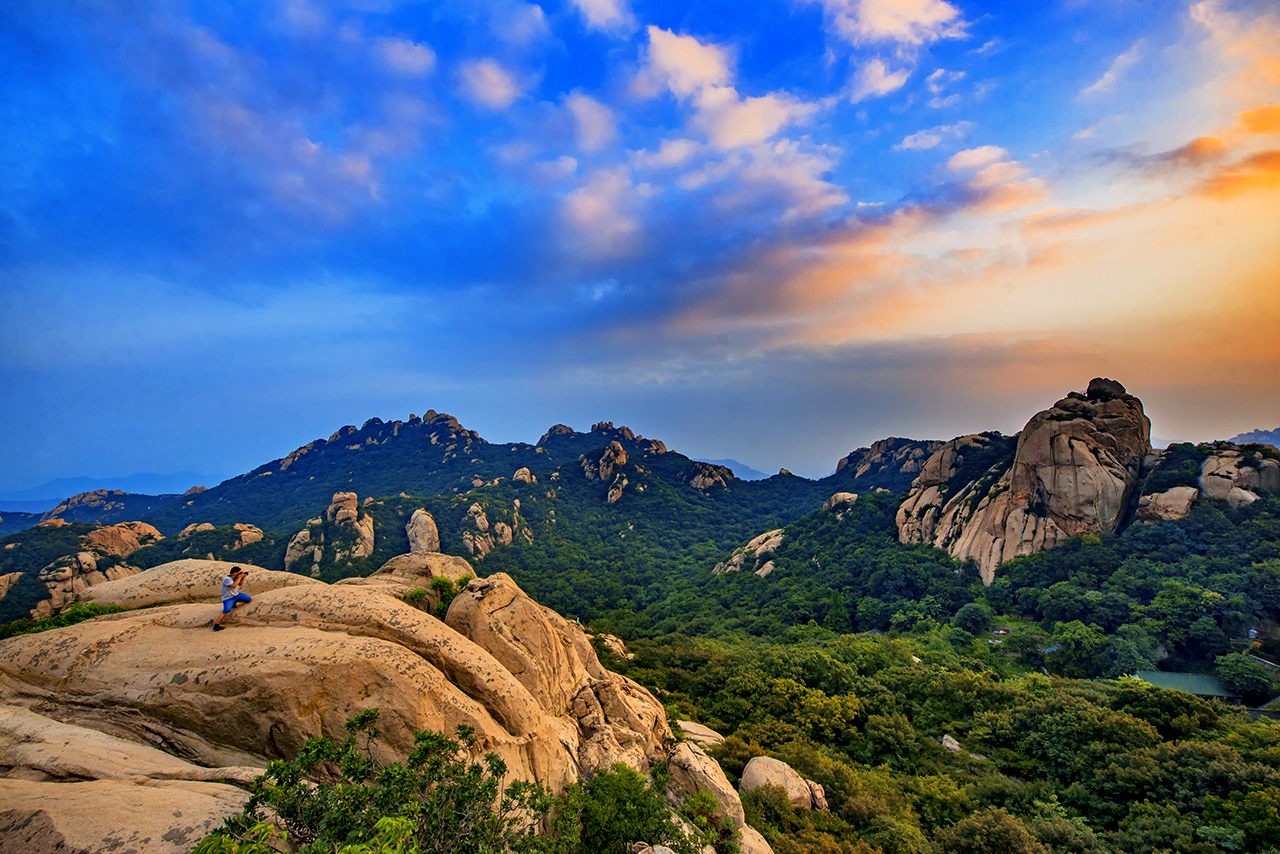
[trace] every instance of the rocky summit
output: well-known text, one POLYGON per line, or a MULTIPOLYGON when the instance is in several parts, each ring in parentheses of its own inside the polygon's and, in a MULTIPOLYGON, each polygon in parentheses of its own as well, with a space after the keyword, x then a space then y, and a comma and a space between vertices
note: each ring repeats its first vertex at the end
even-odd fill
POLYGON ((898 513, 899 538, 903 543, 928 543, 947 549, 955 558, 976 560, 988 585, 999 563, 1052 546, 1074 535, 1113 533, 1125 518, 1146 456, 1151 453, 1150 424, 1140 401, 1115 380, 1095 378, 1084 393, 1074 392, 1032 417, 1018 437, 1011 461, 999 460, 966 482, 960 477, 966 458, 992 446, 985 436, 965 436, 949 441, 929 458, 898 513))

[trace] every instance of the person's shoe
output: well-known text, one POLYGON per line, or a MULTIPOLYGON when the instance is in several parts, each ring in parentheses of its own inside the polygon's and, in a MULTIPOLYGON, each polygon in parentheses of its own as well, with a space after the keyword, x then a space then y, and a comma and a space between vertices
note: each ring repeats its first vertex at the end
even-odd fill
POLYGON ((225 626, 224 626, 216 624, 213 627, 213 631, 218 632, 216 631, 221 631, 225 629, 225 626))

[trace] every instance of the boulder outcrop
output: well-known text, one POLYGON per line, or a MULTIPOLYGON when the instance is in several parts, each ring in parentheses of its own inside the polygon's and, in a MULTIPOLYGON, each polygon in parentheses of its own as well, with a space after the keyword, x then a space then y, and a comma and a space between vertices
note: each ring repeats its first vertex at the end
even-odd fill
POLYGON ((856 493, 842 492, 838 492, 831 495, 823 504, 823 509, 827 511, 838 510, 856 502, 858 496, 856 493))
POLYGON ((904 488, 911 479, 920 473, 926 461, 942 447, 942 442, 934 440, 915 440, 895 437, 891 437, 874 442, 870 447, 857 449, 837 462, 836 474, 851 474, 853 480, 866 482, 869 478, 873 484, 888 485, 896 489, 904 488))
POLYGON ((672 736, 660 703, 646 690, 630 680, 603 669, 582 629, 532 600, 504 573, 471 581, 451 603, 445 622, 459 634, 484 648, 513 675, 549 714, 576 719, 580 733, 578 752, 579 761, 591 768, 607 767, 620 761, 642 772, 661 758, 664 742, 672 736))
POLYGON ((242 590, 255 597, 268 591, 297 586, 319 584, 313 579, 292 573, 267 570, 253 565, 194 559, 184 559, 165 564, 118 579, 96 585, 83 593, 82 599, 105 606, 113 605, 128 609, 138 609, 161 605, 184 603, 218 603, 220 595, 222 578, 237 566, 248 571, 249 575, 242 590))
POLYGON ((1201 493, 1194 487, 1182 486, 1171 488, 1162 492, 1140 496, 1137 512, 1137 520, 1149 522, 1175 520, 1183 518, 1189 513, 1192 506, 1201 493))
POLYGON ((413 512, 406 526, 406 533, 408 537, 410 546, 410 553, 432 553, 440 551, 440 544, 438 528, 432 515, 419 507, 413 512))
POLYGON ((608 482, 612 480, 615 467, 628 464, 628 455, 620 442, 615 440, 610 442, 608 446, 596 456, 582 455, 579 460, 584 476, 589 480, 597 480, 608 482))
POLYGON ((127 577, 137 572, 136 568, 117 561, 110 562, 103 568, 98 568, 104 557, 127 558, 141 548, 160 541, 164 537, 151 525, 139 522, 127 522, 95 528, 79 540, 83 550, 57 559, 40 570, 39 577, 48 590, 49 598, 37 603, 31 612, 33 619, 49 616, 84 594, 89 588, 111 580, 127 577))
POLYGON ((996 459, 990 467, 966 465, 967 457, 981 458, 999 442, 986 435, 960 437, 944 444, 925 464, 897 515, 900 542, 928 543, 947 549, 955 558, 976 560, 986 583, 992 582, 997 565, 1014 557, 1049 548, 1076 534, 1113 532, 1123 520, 1139 477, 1142 460, 1150 451, 1150 424, 1139 401, 1114 380, 1094 379, 1085 394, 1073 392, 1047 410, 1037 413, 1020 432, 1011 464, 996 459))
POLYGON ((717 564, 713 570, 713 574, 739 571, 745 569, 758 573, 766 562, 765 556, 772 553, 781 545, 784 539, 784 529, 775 529, 759 535, 734 551, 728 560, 717 564))
MULTIPOLYGON (((642 772, 663 758, 671 734, 661 704, 641 686, 601 667, 582 629, 532 601, 505 575, 471 581, 449 608, 448 625, 391 596, 397 579, 460 575, 466 561, 437 554, 411 554, 373 577, 329 585, 291 574, 252 569, 248 586, 254 601, 235 610, 222 634, 210 635, 207 628, 218 611, 214 581, 226 570, 223 564, 188 560, 155 568, 101 591, 102 601, 146 607, 0 643, 0 703, 53 716, 63 724, 95 729, 131 743, 164 745, 175 768, 193 762, 200 770, 156 771, 206 786, 219 779, 240 779, 226 768, 261 768, 270 758, 292 755, 308 737, 325 734, 341 738, 346 717, 371 705, 381 708, 379 750, 385 758, 406 754, 418 729, 452 731, 461 723, 475 728, 479 750, 497 752, 515 777, 537 780, 558 791, 584 774, 620 761, 642 772)), ((80 757, 42 758, 43 768, 90 766, 92 750, 80 757)), ((234 798, 217 809, 205 809, 219 818, 236 810, 243 799, 234 798)), ((109 811, 105 793, 94 802, 98 810, 109 811)), ((13 747, 0 736, 0 753, 13 747)))
POLYGON ((367 557, 372 554, 374 546, 374 523, 372 517, 360 513, 357 494, 352 492, 340 492, 334 494, 330 505, 326 512, 326 519, 340 530, 346 529, 347 536, 336 537, 335 562, 349 561, 354 559, 367 557))
POLYGON ((725 741, 725 737, 715 730, 693 721, 681 720, 676 722, 687 739, 703 747, 713 747, 725 741))
POLYGON ((826 808, 825 793, 821 785, 806 780, 785 762, 764 756, 756 756, 747 763, 739 783, 740 793, 766 786, 774 786, 783 790, 791 804, 798 809, 812 810, 826 808))
POLYGON ((683 481, 695 489, 705 491, 714 487, 726 488, 731 481, 736 479, 732 470, 724 466, 701 462, 693 461, 682 476, 683 481))

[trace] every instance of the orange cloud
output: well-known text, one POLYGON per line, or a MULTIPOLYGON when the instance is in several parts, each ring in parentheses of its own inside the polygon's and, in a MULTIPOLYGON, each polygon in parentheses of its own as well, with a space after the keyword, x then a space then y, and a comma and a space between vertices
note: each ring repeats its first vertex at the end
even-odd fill
POLYGON ((1280 185, 1280 149, 1273 149, 1253 154, 1237 164, 1224 168, 1201 185, 1199 189, 1199 194, 1217 199, 1223 199, 1258 190, 1266 190, 1280 185))
POLYGON ((1239 114, 1239 119, 1248 133, 1262 135, 1275 134, 1280 133, 1280 104, 1256 108, 1239 114))

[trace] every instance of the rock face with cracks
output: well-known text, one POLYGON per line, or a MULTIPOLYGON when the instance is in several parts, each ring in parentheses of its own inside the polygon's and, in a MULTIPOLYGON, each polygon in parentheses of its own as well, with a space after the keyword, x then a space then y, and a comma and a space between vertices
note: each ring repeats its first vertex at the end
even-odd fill
POLYGON ((385 759, 404 756, 422 728, 452 733, 461 723, 475 728, 479 750, 502 756, 511 777, 539 781, 557 792, 586 774, 622 762, 644 773, 665 756, 671 734, 662 706, 644 687, 602 668, 582 629, 533 601, 505 575, 472 580, 453 601, 445 623, 396 598, 437 576, 459 579, 472 571, 462 559, 420 552, 392 560, 372 577, 329 585, 300 576, 251 568, 247 589, 254 601, 233 610, 216 636, 208 628, 219 612, 216 584, 230 565, 204 561, 178 561, 97 587, 95 600, 138 608, 59 629, 0 641, 0 703, 29 728, 37 715, 50 719, 43 727, 72 727, 84 737, 44 739, 49 746, 21 754, 0 733, 0 764, 10 768, 0 818, 0 850, 56 851, 121 832, 152 827, 119 803, 154 803, 152 822, 167 825, 145 842, 126 837, 138 852, 183 850, 241 805, 244 794, 216 781, 243 778, 272 758, 291 756, 313 735, 343 738, 345 720, 363 708, 380 707, 378 750, 385 759), (42 786, 73 775, 81 788, 42 812, 42 786), (115 749, 146 752, 149 771, 118 771, 130 765, 102 758, 115 749), (183 847, 162 841, 170 829, 183 847))
POLYGON ((948 442, 928 459, 897 515, 899 538, 903 543, 928 543, 947 549, 956 559, 975 559, 987 584, 993 580, 996 566, 1012 558, 1050 548, 1073 535, 1115 532, 1127 513, 1144 457, 1150 453, 1150 423, 1139 400, 1113 380, 1096 378, 1084 394, 1074 392, 1033 417, 1019 435, 1012 465, 969 473, 972 479, 960 483, 966 455, 982 451, 983 436, 965 436, 948 442))

